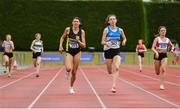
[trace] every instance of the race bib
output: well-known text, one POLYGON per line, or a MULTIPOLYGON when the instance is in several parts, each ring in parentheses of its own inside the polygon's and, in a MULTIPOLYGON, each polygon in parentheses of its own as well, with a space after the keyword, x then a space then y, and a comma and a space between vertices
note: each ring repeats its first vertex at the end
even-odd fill
POLYGON ((6 48, 11 48, 11 45, 10 44, 6 44, 5 47, 6 48))
POLYGON ((72 48, 79 48, 79 46, 78 42, 69 42, 69 47, 72 48))
POLYGON ((141 52, 144 52, 144 49, 140 49, 137 51, 141 52))
POLYGON ((115 48, 119 47, 120 43, 118 40, 112 40, 110 41, 111 43, 111 47, 114 48, 115 46, 115 48))
POLYGON ((167 49, 167 43, 161 43, 160 46, 161 49, 167 49))

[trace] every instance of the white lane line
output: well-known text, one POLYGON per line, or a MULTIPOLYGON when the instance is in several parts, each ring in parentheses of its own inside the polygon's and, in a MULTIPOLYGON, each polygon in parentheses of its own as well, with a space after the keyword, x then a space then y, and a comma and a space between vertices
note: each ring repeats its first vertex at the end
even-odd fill
POLYGON ((174 103, 159 96, 153 93, 142 88, 141 87, 134 84, 133 83, 121 78, 118 79, 132 86, 145 92, 163 101, 175 107, 180 108, 180 106, 174 103))
POLYGON ((31 109, 37 101, 38 101, 41 96, 47 89, 51 84, 57 77, 63 69, 62 67, 56 74, 49 82, 45 87, 33 101, 28 107, 28 109, 31 109))
POLYGON ((95 89, 87 77, 84 71, 80 68, 80 70, 84 77, 87 82, 91 88, 93 92, 97 98, 103 109, 107 109, 107 108, 100 97, 95 89))
MULTIPOLYGON (((120 69, 120 70, 131 73, 137 75, 148 78, 153 80, 160 81, 160 80, 147 75, 141 73, 137 73, 133 71, 126 70, 123 68, 120 69)), ((179 87, 180 87, 180 84, 172 83, 174 82, 164 81, 165 83, 179 87)))
MULTIPOLYGON (((138 89, 151 95, 161 100, 162 101, 163 101, 177 108, 180 108, 180 106, 179 105, 174 103, 159 96, 151 92, 144 89, 137 85, 133 84, 133 83, 121 78, 117 78, 120 80, 127 84, 128 84, 138 89)), ((106 72, 104 70, 100 69, 101 71, 106 72)))
POLYGON ((1 89, 5 88, 11 85, 24 79, 30 76, 36 72, 32 72, 34 73, 31 73, 18 79, 8 83, 2 86, 0 86, 0 90, 1 89))

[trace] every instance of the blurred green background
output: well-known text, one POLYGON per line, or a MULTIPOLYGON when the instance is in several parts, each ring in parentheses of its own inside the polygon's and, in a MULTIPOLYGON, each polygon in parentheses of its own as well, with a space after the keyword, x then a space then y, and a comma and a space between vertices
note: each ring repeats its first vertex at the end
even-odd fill
MULTIPOLYGON (((144 2, 140 0, 108 1, 63 1, 41 0, 0 0, 0 32, 1 40, 4 40, 5 34, 10 33, 15 44, 16 51, 28 51, 32 40, 34 39, 34 33, 38 32, 42 33, 45 49, 47 51, 57 51, 59 46, 59 39, 63 32, 66 27, 71 25, 73 17, 78 16, 82 19, 83 27, 86 32, 87 47, 92 46, 96 48, 96 51, 102 51, 101 38, 104 27, 104 23, 105 19, 108 14, 117 14, 118 23, 117 25, 124 29, 128 41, 126 47, 122 47, 122 51, 135 51, 135 47, 138 39, 143 38, 148 48, 150 48, 155 34, 157 33, 157 30, 160 25, 164 25, 167 26, 168 32, 167 34, 169 38, 180 42, 180 3, 176 2, 144 2)), ((87 51, 87 48, 83 50, 87 51)))

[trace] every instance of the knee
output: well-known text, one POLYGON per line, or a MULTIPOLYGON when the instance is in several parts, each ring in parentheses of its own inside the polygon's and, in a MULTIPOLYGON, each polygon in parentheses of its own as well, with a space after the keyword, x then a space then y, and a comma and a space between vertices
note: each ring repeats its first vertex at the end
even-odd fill
POLYGON ((67 72, 71 72, 72 70, 72 68, 68 67, 66 69, 67 72))
POLYGON ((5 64, 8 65, 9 65, 10 61, 9 63, 9 60, 5 60, 5 64))
POLYGON ((108 73, 111 74, 112 74, 112 70, 110 69, 108 69, 108 73))
POLYGON ((39 65, 39 62, 37 61, 34 63, 37 65, 39 65))
POLYGON ((162 68, 163 72, 166 72, 166 68, 164 67, 162 68))
POLYGON ((119 66, 117 65, 114 66, 114 71, 117 72, 119 71, 119 66))
POLYGON ((9 60, 5 60, 5 63, 9 64, 9 60))
POLYGON ((7 58, 6 58, 5 57, 4 62, 8 63, 7 62, 9 63, 9 59, 7 58))
POLYGON ((119 72, 119 67, 115 67, 115 72, 119 72))

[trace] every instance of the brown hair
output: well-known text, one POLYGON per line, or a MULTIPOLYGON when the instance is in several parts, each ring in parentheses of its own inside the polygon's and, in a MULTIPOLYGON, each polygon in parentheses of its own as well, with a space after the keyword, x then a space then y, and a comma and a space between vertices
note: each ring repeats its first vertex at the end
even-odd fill
POLYGON ((116 18, 116 15, 114 14, 110 14, 106 17, 105 22, 104 24, 106 28, 108 26, 111 24, 108 23, 109 19, 111 16, 115 16, 116 18))
POLYGON ((153 36, 156 37, 160 36, 159 31, 160 33, 161 28, 165 28, 167 30, 166 26, 159 26, 158 29, 158 33, 153 36))
POLYGON ((78 19, 80 23, 79 28, 83 28, 81 27, 83 26, 80 18, 76 16, 76 17, 73 18, 73 20, 76 19, 78 19))
POLYGON ((159 26, 158 31, 159 33, 160 31, 161 28, 165 28, 167 30, 166 26, 159 26))
POLYGON ((11 34, 9 33, 7 33, 6 36, 10 35, 11 37, 11 34))
POLYGON ((139 41, 142 40, 142 44, 145 44, 143 39, 138 39, 137 45, 138 43, 139 45, 139 41))

